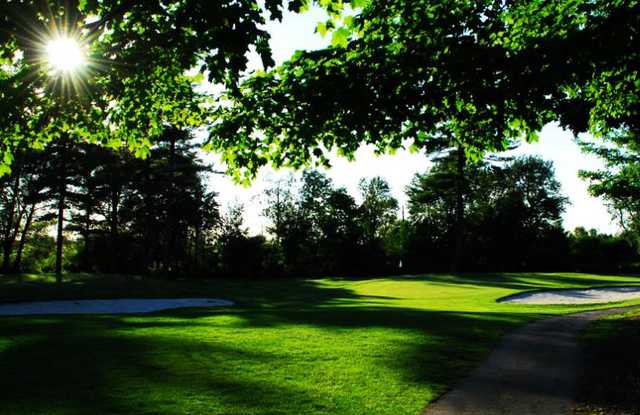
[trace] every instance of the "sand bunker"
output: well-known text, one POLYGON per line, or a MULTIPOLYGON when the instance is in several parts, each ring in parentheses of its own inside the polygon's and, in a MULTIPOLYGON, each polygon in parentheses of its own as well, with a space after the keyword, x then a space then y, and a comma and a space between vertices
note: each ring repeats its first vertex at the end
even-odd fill
POLYGON ((180 299, 124 299, 90 300, 50 301, 0 304, 0 315, 39 315, 62 314, 115 314, 146 313, 169 309, 199 307, 221 307, 234 305, 232 301, 210 298, 184 298, 180 299))
POLYGON ((564 289, 541 291, 531 292, 512 295, 498 301, 502 302, 528 304, 586 304, 616 302, 640 298, 640 287, 604 287, 602 288, 574 289, 564 289))

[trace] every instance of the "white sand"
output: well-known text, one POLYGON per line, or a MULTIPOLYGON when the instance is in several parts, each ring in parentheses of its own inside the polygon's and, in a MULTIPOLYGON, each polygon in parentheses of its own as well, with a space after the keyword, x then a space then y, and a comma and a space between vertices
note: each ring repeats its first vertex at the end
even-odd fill
POLYGON ((146 313, 169 309, 199 307, 211 307, 232 306, 233 302, 226 300, 210 298, 184 298, 180 299, 124 299, 88 300, 51 301, 16 303, 0 303, 0 315, 37 315, 60 314, 113 314, 146 313))
POLYGON ((506 298, 500 302, 528 304, 586 304, 616 302, 640 298, 640 287, 604 287, 602 288, 576 289, 560 289, 556 290, 540 291, 518 294, 506 298))

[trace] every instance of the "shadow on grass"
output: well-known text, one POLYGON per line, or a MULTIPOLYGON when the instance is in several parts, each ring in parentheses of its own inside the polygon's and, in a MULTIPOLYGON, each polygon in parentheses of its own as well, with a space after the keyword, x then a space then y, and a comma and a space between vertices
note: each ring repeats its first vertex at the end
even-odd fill
POLYGON ((577 404, 574 414, 619 414, 640 415, 640 362, 637 355, 640 347, 640 315, 630 319, 617 319, 596 321, 593 325, 586 330, 589 336, 585 336, 583 343, 586 359, 584 370, 581 374, 577 404))
MULTIPOLYGON (((308 304, 303 310, 280 312, 267 309, 205 312, 193 310, 144 316, 95 316, 23 318, 8 318, 0 321, 0 338, 11 338, 13 343, 0 351, 0 401, 4 413, 67 414, 99 413, 104 414, 166 414, 183 413, 292 414, 361 413, 365 397, 352 396, 349 391, 315 385, 311 379, 306 384, 304 370, 318 372, 323 366, 338 372, 346 360, 368 358, 388 371, 396 373, 402 383, 410 385, 427 385, 432 393, 440 393, 469 370, 484 356, 500 335, 524 322, 525 316, 494 313, 461 313, 378 307, 346 308, 321 308, 308 304), (250 333, 267 329, 303 325, 321 329, 329 339, 338 334, 361 345, 362 349, 350 350, 351 356, 342 356, 344 349, 322 344, 325 349, 315 356, 286 348, 287 338, 263 342, 259 335, 249 342, 236 343, 210 335, 217 317, 235 319, 212 335, 233 336, 234 332, 250 333), (370 335, 357 330, 363 328, 408 331, 414 336, 404 337, 393 331, 390 341, 371 344, 359 337, 370 335), (351 406, 332 395, 341 393, 357 405, 351 406), (294 365, 306 365, 302 372, 298 372, 294 365), (334 367, 331 359, 343 359, 334 367), (292 354, 303 353, 294 359, 292 354)), ((351 378, 344 385, 357 384, 361 379, 351 378)), ((381 407, 377 413, 399 413, 381 407)), ((317 373, 306 373, 314 379, 323 377, 317 373)), ((339 385, 341 379, 327 379, 339 385)), ((380 406, 386 404, 380 396, 380 406)), ((372 392, 382 394, 384 389, 372 392)))

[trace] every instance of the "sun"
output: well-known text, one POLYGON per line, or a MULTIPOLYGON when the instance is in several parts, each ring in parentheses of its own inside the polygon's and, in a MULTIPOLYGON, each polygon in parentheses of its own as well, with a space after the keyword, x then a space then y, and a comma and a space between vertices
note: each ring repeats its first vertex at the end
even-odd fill
POLYGON ((46 53, 49 66, 55 71, 66 74, 70 74, 82 67, 85 62, 85 56, 83 50, 78 42, 74 38, 68 37, 57 37, 59 38, 51 39, 46 45, 46 53))

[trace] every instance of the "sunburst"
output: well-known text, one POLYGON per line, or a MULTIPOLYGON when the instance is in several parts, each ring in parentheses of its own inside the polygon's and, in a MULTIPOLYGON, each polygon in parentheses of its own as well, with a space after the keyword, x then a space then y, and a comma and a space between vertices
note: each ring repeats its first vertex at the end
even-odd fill
POLYGON ((49 67, 53 74, 71 75, 82 69, 86 62, 86 54, 78 41, 72 37, 66 36, 62 36, 51 39, 46 44, 46 57, 49 67))

